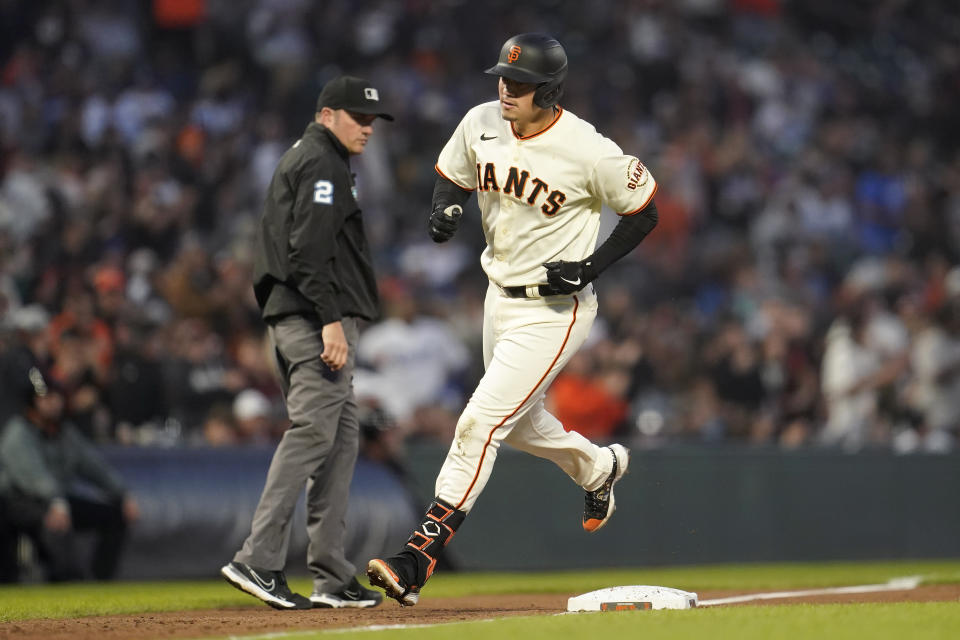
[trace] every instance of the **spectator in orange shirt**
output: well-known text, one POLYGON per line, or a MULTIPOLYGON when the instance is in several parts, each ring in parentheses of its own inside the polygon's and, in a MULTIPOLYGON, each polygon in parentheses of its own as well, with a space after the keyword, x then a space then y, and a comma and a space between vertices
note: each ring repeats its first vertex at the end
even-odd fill
POLYGON ((591 440, 598 441, 611 441, 622 427, 627 417, 629 406, 623 395, 629 382, 629 375, 617 369, 595 372, 592 355, 589 351, 576 354, 551 385, 547 398, 548 409, 564 426, 568 431, 575 431, 591 440))
POLYGON ((55 355, 59 352, 64 334, 69 333, 86 343, 85 351, 90 357, 98 383, 103 383, 108 379, 113 356, 114 346, 112 332, 108 324, 97 317, 94 297, 88 289, 84 288, 67 294, 63 304, 63 311, 51 320, 49 329, 51 349, 55 355))

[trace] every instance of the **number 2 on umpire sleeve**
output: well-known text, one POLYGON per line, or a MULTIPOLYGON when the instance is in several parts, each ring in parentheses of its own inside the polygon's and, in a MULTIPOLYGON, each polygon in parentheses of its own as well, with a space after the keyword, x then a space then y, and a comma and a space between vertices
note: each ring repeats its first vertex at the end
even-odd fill
POLYGON ((321 204, 332 204, 333 198, 333 193, 334 189, 332 183, 328 180, 319 180, 314 185, 314 202, 321 204))

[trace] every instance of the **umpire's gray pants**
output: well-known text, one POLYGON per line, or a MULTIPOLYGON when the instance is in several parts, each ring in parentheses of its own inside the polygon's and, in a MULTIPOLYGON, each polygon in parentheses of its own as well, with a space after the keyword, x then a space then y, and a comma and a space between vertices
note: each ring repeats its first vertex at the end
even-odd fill
POLYGON ((342 323, 349 349, 347 364, 335 373, 322 362, 321 326, 319 319, 300 316, 287 316, 269 325, 269 333, 274 344, 291 425, 279 443, 272 459, 263 492, 253 518, 251 533, 233 559, 258 568, 275 571, 283 569, 288 551, 291 523, 297 500, 306 482, 307 500, 308 566, 314 576, 314 589, 321 591, 339 591, 355 574, 355 568, 344 556, 345 520, 349 490, 359 446, 359 428, 352 381, 358 335, 356 318, 343 318, 342 323))

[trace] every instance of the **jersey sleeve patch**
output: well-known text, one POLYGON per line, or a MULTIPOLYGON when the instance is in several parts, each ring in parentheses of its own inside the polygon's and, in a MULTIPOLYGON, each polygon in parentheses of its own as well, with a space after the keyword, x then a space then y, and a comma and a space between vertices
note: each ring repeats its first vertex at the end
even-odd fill
POLYGON ((627 167, 626 178, 626 189, 629 191, 634 191, 645 186, 649 178, 649 173, 644 164, 637 159, 632 157, 627 167))

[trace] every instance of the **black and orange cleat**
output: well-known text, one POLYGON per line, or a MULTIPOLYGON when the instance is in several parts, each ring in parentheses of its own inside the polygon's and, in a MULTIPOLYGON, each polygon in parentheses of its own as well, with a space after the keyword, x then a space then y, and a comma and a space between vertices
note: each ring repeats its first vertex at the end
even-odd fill
POLYGON ((386 595, 397 600, 401 606, 414 606, 418 602, 420 589, 416 586, 407 585, 405 582, 391 566, 387 560, 375 559, 369 561, 367 567, 367 575, 371 585, 384 589, 386 595))
POLYGON ((585 502, 582 525, 587 532, 593 532, 603 527, 610 518, 615 510, 615 503, 613 491, 614 484, 626 473, 629 463, 629 452, 623 445, 615 444, 608 447, 613 456, 613 465, 611 473, 601 486, 595 490, 585 492, 585 502))

